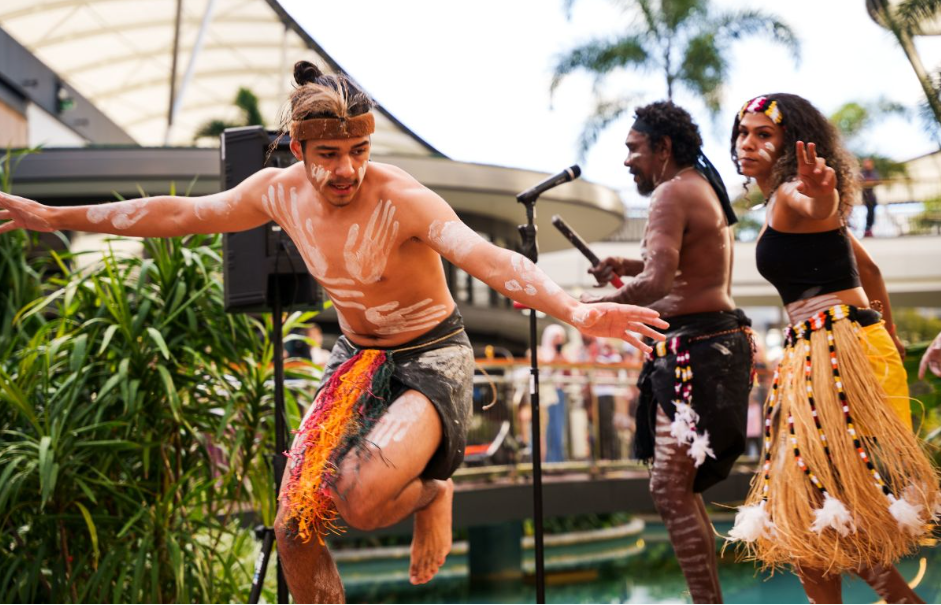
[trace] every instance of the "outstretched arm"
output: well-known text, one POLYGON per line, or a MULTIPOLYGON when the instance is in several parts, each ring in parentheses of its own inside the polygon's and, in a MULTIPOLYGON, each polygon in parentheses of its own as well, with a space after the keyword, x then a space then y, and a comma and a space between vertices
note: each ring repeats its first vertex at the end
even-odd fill
POLYGON ((628 305, 609 304, 587 305, 580 303, 567 294, 533 263, 522 255, 490 244, 463 223, 446 203, 432 192, 424 189, 415 192, 418 211, 409 226, 416 236, 454 264, 507 297, 571 324, 584 333, 597 336, 621 338, 644 351, 651 349, 632 333, 636 333, 660 340, 665 338, 644 324, 662 328, 669 327, 654 310, 628 305))
POLYGON ((857 263, 861 284, 872 306, 877 301, 882 304, 881 313, 886 327, 901 357, 905 359, 905 348, 897 336, 892 314, 889 296, 881 271, 865 249, 852 233, 846 230, 851 240, 854 253, 857 263))
POLYGON ((159 196, 86 206, 56 207, 46 206, 26 198, 0 193, 0 222, 0 233, 20 228, 39 231, 72 230, 141 237, 170 237, 201 233, 235 232, 256 227, 270 220, 264 211, 260 200, 264 186, 277 174, 278 169, 266 169, 253 175, 231 190, 200 197, 159 196))

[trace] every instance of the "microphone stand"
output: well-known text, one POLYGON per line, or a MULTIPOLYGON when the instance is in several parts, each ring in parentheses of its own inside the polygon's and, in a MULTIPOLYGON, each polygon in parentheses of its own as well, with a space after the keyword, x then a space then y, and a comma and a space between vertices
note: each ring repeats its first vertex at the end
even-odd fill
MULTIPOLYGON (((274 380, 275 450, 273 461, 275 485, 275 514, 280 504, 280 489, 286 465, 286 459, 283 453, 287 448, 287 427, 284 394, 284 381, 283 314, 279 276, 274 275, 274 293, 272 304, 272 331, 271 335, 273 348, 274 380)), ((262 540, 262 548, 256 560, 248 603, 257 604, 260 599, 268 567, 276 537, 273 527, 259 525, 255 530, 256 537, 262 540)), ((277 553, 277 603, 289 604, 289 593, 281 562, 280 553, 277 553)))
MULTIPOLYGON (((531 378, 530 382, 532 441, 531 447, 533 467, 534 528, 536 583, 536 602, 543 605, 546 601, 545 592, 544 543, 542 475, 541 454, 541 429, 539 399, 539 389, 537 322, 535 309, 530 308, 530 338, 531 378)), ((526 207, 527 224, 518 226, 522 242, 520 252, 534 263, 538 260, 537 228, 534 223, 535 215, 535 203, 538 196, 527 196, 520 194, 516 199, 526 207)))

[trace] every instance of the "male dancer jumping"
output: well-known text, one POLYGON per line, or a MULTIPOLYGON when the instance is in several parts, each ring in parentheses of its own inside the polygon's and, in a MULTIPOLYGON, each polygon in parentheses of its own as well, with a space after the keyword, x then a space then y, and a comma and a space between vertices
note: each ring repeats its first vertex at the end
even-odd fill
POLYGON ((466 419, 470 411, 474 365, 472 351, 444 277, 441 256, 510 298, 563 320, 592 335, 622 338, 649 351, 629 330, 655 339, 663 337, 647 326, 668 327, 653 310, 619 304, 585 305, 571 298, 524 256, 490 245, 462 222, 446 202, 397 167, 369 162, 374 102, 346 77, 325 74, 308 62, 295 65, 296 88, 290 99, 291 150, 300 161, 287 169, 265 168, 229 191, 197 198, 161 196, 93 206, 53 208, 17 196, 0 196, 0 233, 15 229, 96 231, 129 236, 162 237, 247 230, 275 220, 295 241, 310 271, 334 301, 343 334, 332 353, 314 404, 306 415, 289 454, 291 460, 281 488, 281 506, 276 523, 278 547, 288 583, 296 602, 342 602, 344 595, 339 575, 321 537, 335 526, 337 512, 350 526, 367 529, 391 525, 415 513, 410 575, 412 583, 427 583, 437 571, 451 547, 452 474, 463 459, 466 419))
POLYGON ((626 139, 628 156, 625 161, 641 195, 652 195, 640 260, 608 257, 589 271, 604 285, 615 275, 633 277, 621 288, 607 296, 583 295, 582 302, 614 302, 646 305, 659 311, 670 323, 667 339, 648 354, 638 382, 640 391, 634 452, 641 460, 653 460, 650 489, 656 506, 663 519, 695 603, 722 602, 717 574, 715 540, 700 492, 727 477, 734 462, 744 450, 748 399, 752 368, 748 318, 734 306, 730 293, 733 241, 731 226, 736 220, 720 178, 701 151, 702 141, 697 126, 685 110, 668 102, 660 102, 636 109, 636 119, 626 139))

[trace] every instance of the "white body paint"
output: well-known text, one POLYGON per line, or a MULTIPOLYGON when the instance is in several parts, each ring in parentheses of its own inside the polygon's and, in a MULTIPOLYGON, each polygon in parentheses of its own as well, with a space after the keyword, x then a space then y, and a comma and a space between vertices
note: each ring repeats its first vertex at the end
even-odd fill
POLYGON ((516 274, 522 282, 526 284, 523 291, 533 296, 538 293, 537 286, 541 286, 543 291, 549 295, 555 295, 562 292, 562 288, 556 284, 536 267, 529 259, 518 253, 511 253, 511 265, 516 274))
MULTIPOLYGON (((217 217, 227 217, 231 212, 233 203, 224 198, 206 197, 208 198, 199 198, 195 203, 193 209, 197 218, 201 220, 209 220, 213 215, 217 217)), ((238 204, 242 195, 237 193, 234 200, 234 204, 238 204)))
POLYGON ((463 347, 457 346, 451 346, 426 352, 415 361, 424 368, 429 369, 453 382, 458 383, 462 382, 468 377, 468 373, 473 374, 473 362, 469 355, 460 354, 463 347))
POLYGON ((836 296, 832 294, 825 294, 787 304, 785 308, 791 324, 796 324, 805 321, 817 313, 842 304, 842 301, 836 296))
POLYGON ((573 310, 571 321, 573 325, 580 326, 586 326, 592 310, 585 305, 577 307, 574 312, 573 310))
POLYGON ((312 275, 323 282, 328 270, 328 264, 326 258, 316 245, 313 230, 312 220, 307 219, 305 224, 306 230, 302 229, 298 196, 296 188, 291 188, 289 193, 290 203, 286 198, 283 185, 279 183, 276 192, 274 186, 269 186, 267 194, 262 196, 263 206, 271 218, 285 229, 298 247, 300 253, 312 275))
POLYGON ((393 409, 382 417, 378 425, 373 431, 369 438, 380 449, 386 447, 392 443, 399 443, 408 435, 411 428, 420 418, 426 404, 422 398, 411 394, 399 398, 395 403, 393 409))
POLYGON ((512 292, 521 291, 522 287, 517 280, 512 280, 505 282, 504 286, 508 291, 512 292))
POLYGON ((347 271, 356 279, 363 283, 374 283, 380 280, 392 249, 395 243, 399 228, 399 222, 394 220, 395 208, 390 200, 384 202, 380 200, 372 214, 361 239, 359 237, 360 227, 357 223, 350 227, 344 249, 344 256, 347 271))
POLYGON ((428 298, 399 310, 399 302, 395 301, 374 307, 365 310, 366 319, 371 323, 377 326, 376 334, 389 335, 429 328, 438 324, 443 317, 447 315, 447 308, 445 304, 430 305, 433 299, 428 298))
POLYGON ((767 162, 771 163, 771 157, 769 153, 765 150, 763 149, 759 149, 758 154, 761 158, 767 162))
POLYGON ((318 185, 323 186, 327 181, 333 177, 333 173, 329 170, 320 165, 312 164, 310 167, 310 173, 311 177, 318 185))
POLYGON ((476 246, 485 241, 479 235, 460 221, 445 221, 435 220, 430 224, 428 236, 430 240, 435 243, 441 253, 457 262, 464 260, 476 246))
POLYGON ((357 175, 359 183, 362 183, 366 173, 368 162, 367 163, 363 163, 361 167, 357 170, 357 175))
POLYGON ((111 224, 115 229, 122 230, 126 230, 138 222, 148 214, 147 206, 151 200, 144 199, 119 204, 110 204, 102 206, 95 206, 89 209, 86 214, 86 218, 93 224, 97 224, 110 219, 111 224))

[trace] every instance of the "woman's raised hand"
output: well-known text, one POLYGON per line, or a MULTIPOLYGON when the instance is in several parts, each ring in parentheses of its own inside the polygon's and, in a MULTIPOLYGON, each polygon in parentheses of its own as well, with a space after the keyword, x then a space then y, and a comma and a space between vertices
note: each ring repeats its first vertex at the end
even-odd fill
POLYGON ((836 187, 836 172, 827 165, 824 158, 817 156, 815 144, 811 142, 806 144, 802 141, 796 141, 796 150, 798 173, 797 191, 806 196, 817 199, 826 198, 833 195, 836 187))

